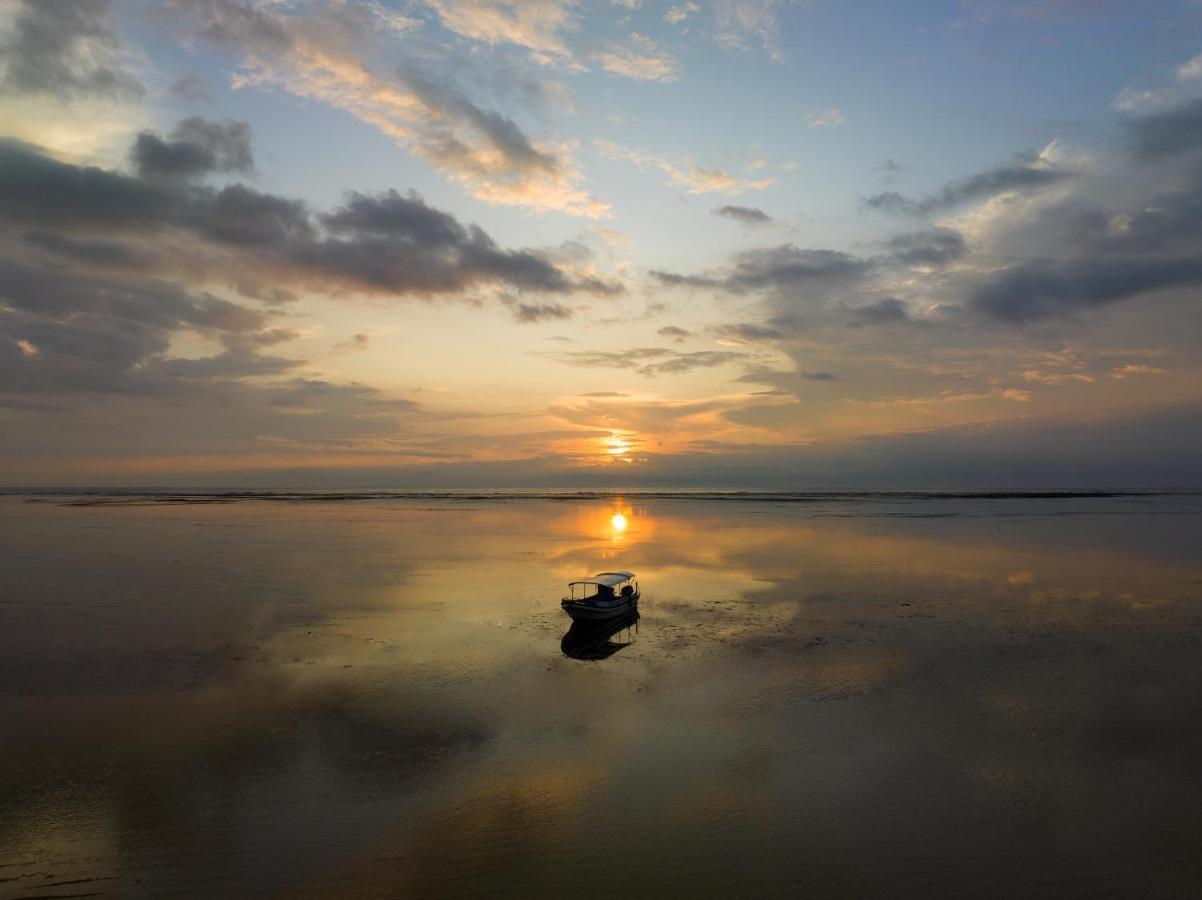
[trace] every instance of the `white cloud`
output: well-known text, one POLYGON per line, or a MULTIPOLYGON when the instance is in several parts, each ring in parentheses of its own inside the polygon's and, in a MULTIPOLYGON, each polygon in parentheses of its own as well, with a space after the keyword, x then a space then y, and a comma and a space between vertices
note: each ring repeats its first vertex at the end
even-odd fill
MULTIPOLYGON (((362 7, 330 7, 322 18, 284 12, 285 7, 259 7, 251 14, 261 26, 258 30, 233 28, 244 19, 224 20, 225 7, 209 7, 200 32, 219 33, 241 53, 241 70, 233 79, 234 88, 265 85, 342 109, 392 138, 478 199, 493 204, 519 206, 538 211, 557 211, 594 218, 608 216, 608 207, 584 190, 572 143, 535 140, 527 137, 515 123, 496 111, 482 108, 452 89, 391 72, 380 75, 365 59, 386 49, 370 40, 376 30, 359 18, 362 7)), ((533 18, 501 0, 433 0, 446 8, 450 20, 467 29, 469 19, 484 40, 489 34, 498 39, 506 23, 518 29, 513 40, 526 35, 529 45, 553 50, 554 42, 540 42, 532 24, 533 18), (469 12, 508 10, 518 17, 470 19, 469 12)), ((563 4, 531 0, 530 9, 564 8, 563 4)))
POLYGON ((669 53, 657 47, 651 39, 639 33, 632 33, 626 44, 610 44, 604 49, 593 54, 592 58, 604 69, 610 73, 637 80, 668 82, 676 80, 679 70, 678 61, 669 53))
POLYGON ((763 191, 776 182, 771 178, 749 180, 719 168, 706 168, 689 159, 675 160, 661 155, 643 152, 608 141, 599 139, 593 142, 600 154, 608 159, 620 159, 631 163, 640 169, 657 168, 667 174, 671 183, 691 194, 722 193, 734 196, 749 190, 763 191))
POLYGON ((740 49, 748 49, 750 41, 758 41, 773 58, 780 57, 778 42, 780 32, 779 11, 792 0, 714 0, 715 38, 725 46, 740 49))
POLYGON ((1167 94, 1163 91, 1151 89, 1145 90, 1139 90, 1126 86, 1111 102, 1112 108, 1125 112, 1142 112, 1163 105, 1167 99, 1167 94))
POLYGON ((445 27, 463 36, 490 44, 513 43, 533 51, 535 61, 552 62, 570 59, 571 53, 562 40, 561 31, 577 28, 577 22, 572 12, 576 0, 424 0, 436 12, 445 27))
POLYGON ((845 120, 843 113, 837 107, 822 111, 808 114, 806 120, 809 127, 837 127, 843 124, 845 120))
POLYGON ((685 20, 694 13, 698 12, 700 8, 697 3, 691 1, 670 7, 664 14, 663 19, 666 23, 675 25, 685 20))
POLYGON ((1140 364, 1126 364, 1114 368, 1110 374, 1110 378, 1118 380, 1124 380, 1132 376, 1141 375, 1161 375, 1166 373, 1166 369, 1140 364))
POLYGON ((1177 70, 1177 78, 1182 81, 1202 78, 1202 52, 1181 65, 1177 70))

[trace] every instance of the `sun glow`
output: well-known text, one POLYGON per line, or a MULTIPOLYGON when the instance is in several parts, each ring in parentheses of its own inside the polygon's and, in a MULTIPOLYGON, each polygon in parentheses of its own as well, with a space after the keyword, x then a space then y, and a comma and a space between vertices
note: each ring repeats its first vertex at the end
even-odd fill
POLYGON ((620 513, 613 515, 610 521, 611 526, 615 533, 620 533, 625 531, 628 525, 628 521, 625 515, 620 513))
POLYGON ((607 446, 606 453, 612 456, 622 456, 631 450, 632 445, 615 434, 603 442, 607 446))

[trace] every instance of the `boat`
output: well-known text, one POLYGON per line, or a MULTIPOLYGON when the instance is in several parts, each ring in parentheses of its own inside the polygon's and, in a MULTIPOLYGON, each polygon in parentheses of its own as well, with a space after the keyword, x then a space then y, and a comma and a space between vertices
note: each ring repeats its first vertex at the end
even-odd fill
POLYGON ((561 638, 561 650, 568 657, 579 660, 596 661, 606 659, 634 642, 634 635, 637 634, 640 617, 638 610, 634 610, 611 618, 600 620, 573 620, 569 629, 561 638), (628 632, 625 640, 611 640, 622 632, 628 632))
POLYGON ((606 619, 625 614, 637 608, 640 592, 635 574, 631 572, 602 572, 591 578, 569 582, 569 595, 561 600, 561 607, 574 620, 595 620, 606 619))

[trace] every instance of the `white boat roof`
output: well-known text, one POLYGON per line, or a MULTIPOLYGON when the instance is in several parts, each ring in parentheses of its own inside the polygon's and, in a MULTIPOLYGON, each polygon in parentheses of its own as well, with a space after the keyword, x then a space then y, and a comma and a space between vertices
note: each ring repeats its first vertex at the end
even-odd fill
POLYGON ((633 572, 603 572, 592 578, 577 580, 569 584, 591 584, 611 587, 635 577, 633 572))

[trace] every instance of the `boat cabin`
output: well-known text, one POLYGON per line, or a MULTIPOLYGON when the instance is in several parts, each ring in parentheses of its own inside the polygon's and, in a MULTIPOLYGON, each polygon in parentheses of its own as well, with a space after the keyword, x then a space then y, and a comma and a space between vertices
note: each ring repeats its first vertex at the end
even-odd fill
POLYGON ((638 595, 639 591, 637 580, 633 572, 603 572, 592 578, 580 580, 569 583, 569 600, 576 601, 621 599, 638 595))

